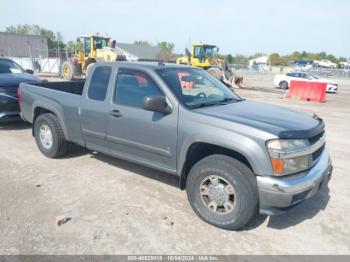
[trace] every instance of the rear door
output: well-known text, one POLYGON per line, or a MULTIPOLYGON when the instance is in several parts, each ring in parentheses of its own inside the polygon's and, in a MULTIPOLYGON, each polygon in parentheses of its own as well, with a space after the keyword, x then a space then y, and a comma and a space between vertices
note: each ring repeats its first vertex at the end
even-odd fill
POLYGON ((101 151, 108 151, 106 143, 106 132, 108 119, 109 107, 107 101, 106 103, 107 92, 109 84, 112 70, 112 67, 108 66, 98 66, 93 70, 91 77, 88 87, 88 89, 84 91, 82 102, 80 110, 81 118, 81 122, 82 132, 85 143, 88 148, 101 151))
POLYGON ((132 69, 125 69, 119 68, 116 80, 115 89, 110 107, 110 113, 108 123, 107 140, 110 150, 113 154, 132 159, 150 166, 157 167, 166 171, 175 172, 176 168, 177 125, 178 117, 177 107, 172 106, 173 110, 172 113, 168 114, 147 111, 142 108, 144 97, 150 95, 161 96, 165 96, 161 89, 150 75, 146 72, 132 69))

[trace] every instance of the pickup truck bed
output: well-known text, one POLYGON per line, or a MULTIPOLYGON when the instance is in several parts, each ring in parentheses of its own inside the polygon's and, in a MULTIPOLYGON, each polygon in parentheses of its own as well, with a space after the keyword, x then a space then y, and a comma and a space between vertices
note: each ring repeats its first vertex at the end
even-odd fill
POLYGON ((21 112, 22 118, 31 123, 33 123, 37 115, 44 110, 47 111, 54 112, 62 122, 64 132, 67 139, 74 143, 84 146, 84 140, 81 133, 81 126, 79 120, 79 109, 81 105, 82 96, 85 84, 85 80, 83 81, 67 81, 47 82, 24 84, 26 86, 21 91, 21 96, 25 96, 27 99, 21 103, 21 112), (40 100, 36 99, 40 96, 40 100))
POLYGON ((47 82, 41 82, 33 84, 34 85, 38 87, 41 87, 49 89, 77 95, 82 95, 84 87, 85 81, 86 80, 81 80, 77 81, 67 81, 47 82))

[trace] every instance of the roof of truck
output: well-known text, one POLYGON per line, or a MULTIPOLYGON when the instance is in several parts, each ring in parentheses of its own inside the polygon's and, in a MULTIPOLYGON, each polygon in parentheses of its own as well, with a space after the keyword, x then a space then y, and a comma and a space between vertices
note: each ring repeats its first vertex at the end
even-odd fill
POLYGON ((133 67, 135 68, 152 69, 152 70, 160 68, 193 68, 193 67, 186 65, 181 65, 173 63, 154 62, 150 62, 130 61, 118 61, 116 62, 109 62, 97 63, 97 65, 102 65, 102 64, 106 65, 110 65, 112 64, 120 66, 120 65, 125 66, 133 67))

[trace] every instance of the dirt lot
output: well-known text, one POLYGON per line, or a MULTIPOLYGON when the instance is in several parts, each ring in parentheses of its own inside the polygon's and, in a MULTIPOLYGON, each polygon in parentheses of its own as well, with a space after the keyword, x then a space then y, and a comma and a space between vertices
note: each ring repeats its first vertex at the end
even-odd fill
MULTIPOLYGON (((199 219, 191 209, 187 201, 186 194, 175 187, 177 181, 175 177, 133 164, 75 147, 65 159, 53 160, 46 158, 39 152, 32 136, 30 126, 23 123, 1 124, 0 129, 0 254, 201 254, 350 254, 350 229, 349 225, 350 209, 350 169, 349 165, 350 145, 350 81, 339 80, 340 90, 337 95, 328 95, 328 101, 323 104, 280 99, 281 94, 268 92, 245 90, 237 90, 239 94, 246 98, 278 104, 304 111, 316 113, 325 120, 327 133, 327 146, 333 159, 334 169, 333 177, 329 184, 330 192, 322 192, 283 215, 274 217, 258 216, 245 230, 238 232, 226 231, 212 227, 199 219), (58 227, 57 222, 63 217, 71 217, 70 221, 58 227)), ((247 85, 271 90, 272 75, 249 75, 244 78, 247 85)))

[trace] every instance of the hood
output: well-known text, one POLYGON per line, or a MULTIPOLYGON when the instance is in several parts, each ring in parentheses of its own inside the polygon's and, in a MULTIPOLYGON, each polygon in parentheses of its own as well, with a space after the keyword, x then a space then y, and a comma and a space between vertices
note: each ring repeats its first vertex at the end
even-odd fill
POLYGON ((40 80, 39 78, 33 75, 26 73, 14 73, 16 74, 10 73, 6 73, 4 74, 0 74, 0 87, 12 86, 16 86, 18 87, 20 83, 25 82, 39 82, 40 80))
POLYGON ((245 125, 258 129, 260 129, 275 135, 281 138, 302 138, 304 139, 312 137, 318 134, 324 130, 324 124, 322 120, 316 116, 312 116, 304 113, 299 112, 282 107, 259 102, 244 100, 240 102, 236 102, 225 105, 207 107, 196 109, 196 112, 210 116, 245 125))

